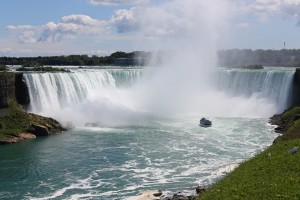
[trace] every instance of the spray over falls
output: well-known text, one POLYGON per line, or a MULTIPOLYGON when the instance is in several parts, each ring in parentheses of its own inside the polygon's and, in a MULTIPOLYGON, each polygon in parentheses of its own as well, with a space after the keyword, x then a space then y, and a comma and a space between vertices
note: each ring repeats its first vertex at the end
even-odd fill
POLYGON ((229 11, 230 5, 227 1, 217 0, 210 1, 179 0, 163 1, 156 4, 147 2, 127 11, 135 21, 126 18, 126 23, 132 24, 137 38, 143 39, 150 49, 159 52, 168 52, 161 63, 150 62, 149 65, 156 67, 144 70, 109 70, 105 69, 90 71, 77 70, 70 74, 25 74, 30 90, 32 111, 53 117, 59 120, 69 121, 80 126, 87 122, 98 122, 102 126, 109 126, 130 125, 144 123, 162 117, 172 117, 178 115, 195 115, 237 117, 243 116, 250 117, 267 117, 285 108, 288 103, 289 90, 293 72, 289 71, 278 72, 274 71, 241 72, 229 71, 216 72, 217 59, 216 55, 219 41, 219 35, 226 32, 226 21, 230 16, 229 11))
MULTIPOLYGON (((31 111, 34 112, 54 117, 62 121, 70 121, 76 125, 81 126, 85 123, 95 121, 104 126, 130 125, 144 123, 154 117, 171 117, 174 115, 183 115, 187 114, 200 115, 234 117, 267 117, 286 108, 289 103, 289 97, 294 70, 257 70, 253 71, 245 70, 220 70, 210 74, 210 81, 203 85, 194 85, 193 91, 186 90, 185 92, 177 93, 182 88, 174 88, 166 91, 164 85, 153 87, 150 83, 156 80, 155 71, 158 69, 135 69, 127 70, 117 69, 113 70, 109 69, 101 69, 92 71, 76 70, 71 73, 31 73, 25 74, 25 79, 29 87, 31 102, 31 111)), ((179 78, 178 82, 185 81, 179 78)))

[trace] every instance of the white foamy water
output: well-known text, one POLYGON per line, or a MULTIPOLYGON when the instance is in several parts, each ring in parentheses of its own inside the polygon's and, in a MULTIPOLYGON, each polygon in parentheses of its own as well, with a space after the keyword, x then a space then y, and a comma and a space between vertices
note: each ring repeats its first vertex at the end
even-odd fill
MULTIPOLYGON (((161 86, 152 84, 158 76, 155 70, 147 69, 135 69, 127 70, 117 69, 113 70, 103 69, 100 70, 76 70, 72 73, 35 73, 25 74, 25 78, 29 88, 31 101, 30 108, 31 111, 40 114, 53 117, 63 122, 70 122, 77 126, 82 126, 88 122, 93 122, 101 127, 131 125, 142 124, 151 118, 164 117, 186 114, 199 114, 211 116, 236 117, 269 117, 276 113, 280 112, 287 108, 289 103, 294 70, 277 69, 255 70, 220 70, 209 74, 211 81, 204 86, 200 84, 198 88, 195 84, 190 91, 189 88, 183 92, 176 94, 183 89, 174 87, 172 90, 164 90, 168 88, 167 84, 161 86), (68 114, 72 111, 72 115, 68 114)), ((182 82, 185 87, 183 79, 176 82, 182 82)))
POLYGON ((79 128, 60 135, 17 144, 14 149, 0 149, 0 169, 3 173, 0 177, 4 184, 0 184, 3 192, 10 199, 92 199, 103 200, 108 199, 117 200, 139 195, 144 191, 161 189, 174 192, 185 190, 190 191, 198 185, 210 185, 221 178, 238 164, 259 152, 272 143, 273 139, 277 136, 273 131, 274 127, 267 124, 267 119, 235 118, 225 118, 211 117, 214 125, 210 128, 203 128, 198 125, 198 116, 186 116, 182 118, 174 118, 149 121, 148 125, 120 127, 107 129, 97 128, 79 128), (15 158, 11 160, 6 156, 8 151, 15 154, 15 158), (17 193, 12 186, 17 184, 20 189, 17 193), (21 150, 23 154, 13 153, 21 150), (30 160, 30 162, 23 162, 23 160, 30 160))

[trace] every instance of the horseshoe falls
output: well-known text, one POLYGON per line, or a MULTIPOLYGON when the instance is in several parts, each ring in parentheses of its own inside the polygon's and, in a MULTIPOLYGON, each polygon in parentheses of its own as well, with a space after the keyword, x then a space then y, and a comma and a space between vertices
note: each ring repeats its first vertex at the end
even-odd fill
POLYGON ((79 117, 81 121, 85 122, 96 121, 105 125, 114 125, 113 120, 118 118, 122 125, 127 123, 126 118, 130 122, 136 123, 140 119, 171 114, 159 112, 164 109, 167 111, 166 107, 171 106, 169 110, 174 110, 176 115, 177 108, 183 107, 179 110, 181 114, 191 113, 195 115, 204 114, 209 116, 252 117, 269 117, 276 113, 281 112, 289 106, 294 70, 273 69, 265 70, 220 70, 210 74, 212 81, 206 82, 204 87, 201 85, 194 87, 192 92, 182 92, 169 97, 159 93, 160 89, 164 87, 163 93, 171 91, 173 86, 176 92, 180 90, 181 82, 184 84, 185 79, 175 81, 179 84, 172 86, 162 84, 157 87, 153 86, 153 83, 149 84, 149 79, 155 77, 155 70, 147 69, 132 69, 128 70, 116 69, 100 69, 98 70, 76 70, 71 73, 31 73, 25 74, 26 82, 29 88, 31 101, 30 110, 35 113, 51 116, 62 121, 67 119, 77 125, 83 125, 73 116, 68 119, 69 114, 60 120, 60 117, 70 110, 79 117), (253 112, 253 108, 261 108, 257 111, 253 112), (222 101, 214 101, 217 99, 222 99, 222 101), (186 95, 186 97, 181 97, 181 95, 186 95), (110 119, 113 123, 108 123, 110 119))
MULTIPOLYGON (((24 76, 30 92, 31 103, 29 108, 31 112, 53 117, 63 123, 72 124, 74 128, 62 134, 30 140, 10 146, 0 147, 0 199, 77 199, 114 200, 127 199, 146 190, 162 189, 166 193, 181 191, 192 192, 197 185, 212 185, 238 164, 263 150, 272 143, 277 136, 273 127, 268 122, 268 118, 288 107, 294 71, 278 68, 259 70, 235 70, 222 69, 207 73, 208 79, 201 75, 197 84, 187 84, 186 73, 174 77, 170 70, 162 76, 157 75, 158 69, 154 68, 146 69, 82 69, 74 70, 70 73, 26 73, 24 76), (203 128, 197 125, 202 117, 208 117, 214 124, 209 128, 203 128), (93 127, 85 126, 93 123, 93 127)), ((191 74, 196 78, 199 74, 191 74)))

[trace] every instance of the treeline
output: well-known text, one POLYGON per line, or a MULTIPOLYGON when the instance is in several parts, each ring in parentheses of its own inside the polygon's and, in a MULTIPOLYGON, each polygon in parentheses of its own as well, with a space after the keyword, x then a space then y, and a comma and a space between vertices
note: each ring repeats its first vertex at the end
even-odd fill
POLYGON ((95 56, 81 55, 55 56, 23 57, 0 57, 0 65, 21 65, 24 67, 35 67, 48 65, 51 66, 90 66, 113 65, 117 64, 120 65, 144 65, 146 61, 146 58, 150 56, 149 53, 145 52, 137 51, 128 53, 119 51, 107 56, 102 56, 102 57, 94 55, 95 56))
MULTIPOLYGON (((94 66, 115 65, 124 66, 141 65, 139 66, 147 65, 153 54, 150 52, 137 51, 128 53, 119 51, 107 56, 102 56, 74 55, 62 56, 16 57, 0 57, 0 65, 21 65, 24 67, 55 66, 94 66)), ((235 67, 256 66, 260 65, 267 66, 277 66, 296 67, 300 67, 300 49, 265 50, 237 49, 233 49, 229 50, 218 50, 218 58, 219 66, 224 67, 235 67)), ((162 51, 158 56, 156 56, 158 62, 163 60, 164 54, 162 51)))
POLYGON ((244 50, 236 49, 230 50, 222 50, 218 51, 218 56, 219 66, 226 67, 240 67, 252 65, 274 66, 295 67, 300 67, 300 49, 293 49, 271 50, 265 50, 257 49, 259 50, 243 49, 244 50))

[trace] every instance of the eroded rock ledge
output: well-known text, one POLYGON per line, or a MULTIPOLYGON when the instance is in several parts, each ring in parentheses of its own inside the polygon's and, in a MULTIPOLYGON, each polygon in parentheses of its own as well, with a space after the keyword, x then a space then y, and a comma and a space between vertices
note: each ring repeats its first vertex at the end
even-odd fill
POLYGON ((14 101, 9 102, 9 107, 0 110, 0 144, 10 144, 25 140, 25 139, 29 139, 42 136, 46 136, 62 132, 66 130, 59 122, 51 118, 45 117, 27 112, 23 110, 21 106, 14 101))

